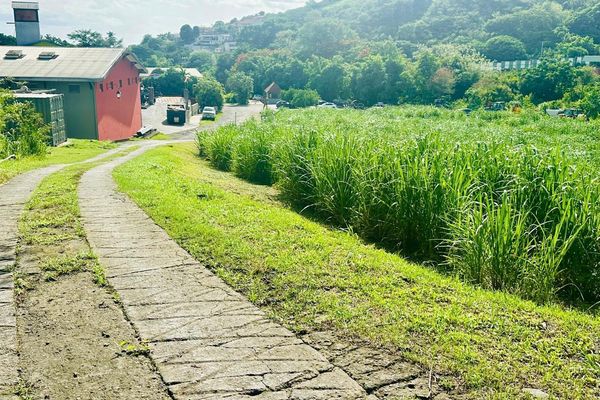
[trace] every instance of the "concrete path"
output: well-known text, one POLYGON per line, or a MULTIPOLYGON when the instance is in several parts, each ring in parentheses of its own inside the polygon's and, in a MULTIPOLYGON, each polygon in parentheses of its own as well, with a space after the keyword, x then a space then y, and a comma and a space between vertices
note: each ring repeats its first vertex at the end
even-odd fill
POLYGON ((147 340, 151 349, 151 355, 162 377, 176 399, 364 399, 368 396, 361 387, 343 371, 333 366, 324 356, 294 336, 291 332, 272 322, 256 307, 201 265, 179 246, 139 208, 125 196, 117 192, 111 173, 116 166, 141 154, 152 145, 148 145, 126 156, 92 169, 83 176, 79 187, 80 207, 88 239, 106 271, 109 282, 121 296, 125 311, 142 339, 147 340))
POLYGON ((14 178, 5 184, 0 186, 0 395, 10 390, 13 385, 17 383, 18 375, 16 367, 17 363, 15 304, 13 291, 14 287, 12 271, 16 260, 16 250, 18 242, 18 221, 25 204, 39 183, 47 176, 61 169, 62 165, 56 165, 20 175, 14 178))
MULTIPOLYGON (((14 294, 14 278, 12 272, 16 259, 18 240, 18 222, 24 207, 34 191, 44 178, 63 168, 67 165, 54 165, 19 175, 0 186, 0 396, 6 392, 11 391, 13 385, 18 381, 17 359, 16 324, 14 294)), ((118 147, 83 162, 90 162, 97 161, 121 151, 123 147, 118 147)))

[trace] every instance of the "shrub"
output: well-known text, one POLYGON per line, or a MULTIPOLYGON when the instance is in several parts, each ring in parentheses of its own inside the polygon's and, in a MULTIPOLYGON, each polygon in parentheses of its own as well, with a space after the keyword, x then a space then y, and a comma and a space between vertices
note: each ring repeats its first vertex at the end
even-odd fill
POLYGON ((28 103, 22 103, 16 102, 12 96, 6 92, 0 92, 0 157, 5 157, 11 154, 22 156, 33 155, 41 155, 45 153, 49 139, 50 127, 45 124, 40 114, 36 112, 33 106, 28 103))
POLYGON ((282 92, 282 99, 289 102, 292 108, 301 108, 313 106, 317 105, 319 101, 320 97, 317 91, 308 89, 290 89, 282 92))

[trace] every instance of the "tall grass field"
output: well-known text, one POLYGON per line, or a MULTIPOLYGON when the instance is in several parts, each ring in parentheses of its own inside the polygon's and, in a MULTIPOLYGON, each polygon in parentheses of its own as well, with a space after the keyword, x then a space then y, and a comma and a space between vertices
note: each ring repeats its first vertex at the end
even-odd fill
POLYGON ((263 121, 250 121, 240 126, 225 126, 213 132, 199 132, 198 137, 199 154, 220 170, 230 171, 252 182, 277 186, 283 198, 292 206, 337 226, 352 230, 365 239, 413 258, 432 263, 470 283, 489 289, 503 290, 542 303, 558 300, 593 307, 600 299, 600 192, 597 169, 600 164, 600 123, 555 119, 531 112, 521 114, 478 112, 468 115, 459 112, 423 107, 393 107, 379 110, 290 110, 263 115, 263 121))

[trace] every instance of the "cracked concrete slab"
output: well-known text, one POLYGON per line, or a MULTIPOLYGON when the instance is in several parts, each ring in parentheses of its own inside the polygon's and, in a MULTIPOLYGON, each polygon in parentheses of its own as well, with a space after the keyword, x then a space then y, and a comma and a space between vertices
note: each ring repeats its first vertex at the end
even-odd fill
POLYGON ((372 399, 353 378, 332 364, 319 352, 305 343, 288 330, 268 319, 264 313, 195 260, 174 241, 128 198, 118 192, 111 174, 115 167, 139 155, 152 146, 148 145, 128 155, 95 168, 83 175, 79 188, 80 208, 88 239, 106 272, 109 282, 120 295, 125 311, 142 338, 148 341, 152 358, 175 399, 246 399, 251 397, 265 400, 286 399, 372 399))

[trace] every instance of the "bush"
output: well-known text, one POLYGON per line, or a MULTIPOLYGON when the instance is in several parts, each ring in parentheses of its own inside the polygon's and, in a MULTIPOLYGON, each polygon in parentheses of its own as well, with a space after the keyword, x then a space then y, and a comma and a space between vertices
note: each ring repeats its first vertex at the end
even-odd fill
POLYGON ((201 109, 206 106, 216 107, 218 111, 222 109, 224 102, 224 91, 222 85, 217 81, 213 79, 204 78, 199 80, 194 89, 197 101, 201 109))
POLYGON ((12 96, 6 92, 0 92, 0 157, 5 157, 12 154, 20 156, 35 155, 41 155, 45 153, 49 139, 50 127, 44 123, 41 115, 35 111, 34 107, 28 103, 22 103, 16 102, 12 96))
POLYGON ((242 72, 235 72, 228 77, 226 85, 227 90, 234 95, 234 100, 239 104, 244 105, 248 104, 248 102, 254 90, 254 84, 252 78, 248 75, 242 72))
POLYGON ((290 103, 292 108, 301 108, 313 106, 317 105, 319 101, 320 97, 317 91, 308 89, 290 89, 282 92, 282 99, 290 103))

